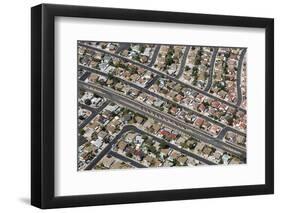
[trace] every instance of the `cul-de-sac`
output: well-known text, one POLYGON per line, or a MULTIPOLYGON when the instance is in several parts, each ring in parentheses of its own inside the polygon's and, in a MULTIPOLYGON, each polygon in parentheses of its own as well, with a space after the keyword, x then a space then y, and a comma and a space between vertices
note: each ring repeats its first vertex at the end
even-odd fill
POLYGON ((169 167, 181 166, 192 167, 197 166, 245 164, 247 160, 246 156, 247 106, 247 47, 204 46, 184 44, 119 43, 115 42, 87 41, 77 41, 78 117, 78 149, 77 163, 78 171, 91 170, 169 167))

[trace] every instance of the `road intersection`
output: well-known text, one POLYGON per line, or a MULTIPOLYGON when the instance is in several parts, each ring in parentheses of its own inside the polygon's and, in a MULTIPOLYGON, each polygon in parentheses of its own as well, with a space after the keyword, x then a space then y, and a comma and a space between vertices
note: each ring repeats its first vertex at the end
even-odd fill
MULTIPOLYGON (((113 89, 108 86, 97 83, 91 83, 85 80, 94 74, 108 78, 108 74, 98 69, 79 64, 77 69, 86 71, 78 80, 78 89, 92 93, 106 99, 102 105, 96 109, 84 104, 78 104, 83 108, 91 111, 91 115, 86 118, 78 127, 80 129, 85 129, 92 119, 96 117, 109 103, 113 103, 152 119, 159 122, 172 129, 184 134, 189 135, 211 146, 223 151, 223 154, 232 155, 240 159, 241 162, 246 162, 246 148, 239 145, 225 141, 224 138, 229 131, 241 136, 246 137, 246 133, 197 111, 185 105, 176 102, 164 96, 154 92, 149 89, 159 78, 163 78, 184 86, 193 90, 207 97, 220 102, 241 112, 246 114, 246 110, 240 107, 242 97, 240 88, 242 64, 246 49, 242 49, 238 63, 236 76, 237 80, 237 103, 229 102, 213 94, 209 93, 211 87, 215 63, 219 47, 215 47, 210 61, 209 76, 206 87, 201 89, 187 83, 182 82, 179 78, 183 73, 187 57, 191 46, 186 45, 182 55, 180 66, 177 75, 174 77, 166 73, 153 68, 155 62, 159 53, 161 45, 156 45, 153 53, 148 64, 144 64, 121 55, 120 52, 130 47, 129 43, 121 43, 115 53, 81 42, 79 42, 78 47, 87 48, 100 53, 105 54, 137 66, 154 74, 152 79, 143 86, 114 75, 111 77, 141 92, 154 97, 160 100, 180 108, 185 111, 193 114, 220 127, 221 131, 215 136, 184 121, 170 114, 164 112, 144 102, 140 102, 129 96, 113 89)), ((169 147, 198 161, 202 164, 211 165, 217 165, 213 161, 192 152, 167 141, 153 134, 136 127, 135 125, 125 125, 115 137, 110 141, 106 145, 87 165, 84 170, 92 170, 105 155, 110 155, 137 168, 146 168, 147 166, 127 156, 114 151, 113 148, 120 139, 126 132, 133 131, 142 135, 148 135, 155 140, 168 145, 169 147)), ((80 141, 81 135, 78 136, 80 141)), ((79 143, 79 146, 83 144, 79 143)))

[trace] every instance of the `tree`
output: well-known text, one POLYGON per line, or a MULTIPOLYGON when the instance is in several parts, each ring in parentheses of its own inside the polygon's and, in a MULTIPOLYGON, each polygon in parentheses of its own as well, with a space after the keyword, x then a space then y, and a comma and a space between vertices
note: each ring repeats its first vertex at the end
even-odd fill
POLYGON ((201 46, 198 52, 198 55, 201 57, 203 54, 203 50, 201 46))
POLYGON ((217 86, 219 89, 224 90, 225 90, 226 86, 226 83, 222 81, 218 83, 217 86))
POLYGON ((174 49, 173 48, 169 48, 168 52, 167 53, 168 56, 172 56, 174 53, 174 49))
POLYGON ((132 158, 133 156, 131 152, 127 152, 126 155, 127 157, 132 158))
POLYGON ((85 134, 85 130, 84 129, 80 129, 80 134, 83 135, 85 134))
POLYGON ((142 139, 147 140, 148 138, 148 136, 147 135, 143 135, 142 138, 142 139))
POLYGON ((112 60, 110 60, 109 63, 110 66, 114 66, 114 64, 112 60))
POLYGON ((179 166, 180 164, 178 163, 180 162, 176 160, 178 159, 173 159, 172 164, 173 162, 173 166, 179 166))
POLYGON ((86 99, 85 102, 86 105, 91 105, 91 100, 90 99, 86 99))
POLYGON ((196 77, 192 82, 192 85, 197 85, 197 81, 198 82, 196 77))
POLYGON ((197 67, 193 67, 192 70, 192 74, 193 78, 195 76, 197 76, 198 72, 198 68, 197 67))
POLYGON ((84 120, 85 119, 81 114, 79 117, 80 120, 84 120))
POLYGON ((108 73, 108 79, 112 80, 114 77, 115 76, 111 73, 108 73))
POLYGON ((184 148, 188 148, 188 144, 187 146, 186 142, 182 142, 181 141, 180 146, 184 148))
POLYGON ((224 56, 227 58, 229 58, 230 54, 229 53, 225 53, 224 56))
POLYGON ((166 61, 166 65, 170 66, 174 61, 171 55, 167 55, 166 59, 165 63, 166 61))
POLYGON ((203 103, 203 104, 205 107, 209 107, 210 105, 210 103, 209 102, 204 100, 203 103))
POLYGON ((201 63, 201 59, 200 55, 197 55, 195 61, 195 65, 200 65, 201 63))
POLYGON ((166 149, 170 147, 166 144, 167 143, 161 142, 159 146, 161 149, 166 149))
POLYGON ((224 66, 223 70, 225 74, 228 74, 228 67, 226 66, 224 66))
POLYGON ((148 151, 152 153, 156 153, 157 151, 155 146, 151 145, 147 147, 148 151))
POLYGON ((234 118, 230 116, 226 116, 225 118, 230 126, 233 124, 234 118))
POLYGON ((187 65, 185 68, 185 71, 189 71, 190 69, 189 65, 188 67, 187 65))
POLYGON ((140 56, 138 55, 134 56, 133 55, 133 60, 140 61, 140 56))
POLYGON ((194 143, 190 143, 188 146, 189 149, 192 150, 196 147, 197 143, 195 141, 194 143))
POLYGON ((145 49, 145 47, 146 46, 142 45, 140 47, 140 52, 143 53, 145 49))

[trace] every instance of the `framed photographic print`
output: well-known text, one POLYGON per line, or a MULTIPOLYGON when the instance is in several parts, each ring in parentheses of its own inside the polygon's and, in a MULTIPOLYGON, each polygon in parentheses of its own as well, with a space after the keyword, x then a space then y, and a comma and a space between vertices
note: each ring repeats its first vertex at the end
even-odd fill
POLYGON ((31 8, 31 22, 32 60, 31 75, 32 111, 31 204, 41 208, 51 208, 144 202, 266 194, 273 193, 274 187, 274 20, 269 18, 261 18, 122 9, 42 4, 31 8))

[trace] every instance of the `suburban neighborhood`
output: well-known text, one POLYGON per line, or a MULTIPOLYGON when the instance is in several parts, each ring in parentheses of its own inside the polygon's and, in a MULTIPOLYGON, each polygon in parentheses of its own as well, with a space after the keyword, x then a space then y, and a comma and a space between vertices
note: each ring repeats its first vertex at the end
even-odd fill
POLYGON ((213 165, 230 165, 245 164, 247 160, 246 150, 247 144, 247 49, 243 47, 231 47, 160 44, 126 43, 90 41, 77 41, 78 110, 77 114, 78 136, 78 146, 77 167, 78 171, 95 170, 168 167, 177 167, 184 166, 189 167, 213 165))

